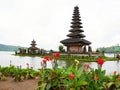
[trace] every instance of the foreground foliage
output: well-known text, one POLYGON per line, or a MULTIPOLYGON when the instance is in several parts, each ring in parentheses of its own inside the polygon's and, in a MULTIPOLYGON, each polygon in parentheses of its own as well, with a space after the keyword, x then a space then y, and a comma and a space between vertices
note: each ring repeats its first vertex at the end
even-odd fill
POLYGON ((115 74, 108 76, 105 75, 105 70, 97 69, 93 70, 90 68, 86 69, 88 68, 85 66, 83 66, 77 69, 74 67, 72 66, 68 68, 58 68, 54 70, 52 69, 47 69, 41 70, 41 72, 42 74, 40 79, 38 83, 38 87, 37 90, 71 90, 69 89, 74 88, 74 90, 115 90, 115 88, 118 89, 120 88, 120 74, 115 74), (112 89, 109 88, 114 88, 112 89))
POLYGON ((34 70, 31 68, 21 68, 21 65, 20 67, 16 67, 12 65, 8 67, 1 67, 0 65, 0 80, 7 80, 8 75, 9 76, 12 76, 13 77, 15 81, 21 81, 25 79, 30 79, 34 78, 39 75, 39 72, 34 70))
MULTIPOLYGON (((70 66, 71 67, 65 68, 66 67, 58 68, 57 62, 52 69, 46 68, 44 66, 44 68, 40 70, 41 76, 40 80, 39 78, 38 87, 37 86, 36 90, 119 90, 120 86, 120 74, 115 71, 112 75, 106 75, 106 71, 104 70, 102 70, 102 65, 104 64, 104 60, 100 58, 97 59, 98 65, 98 69, 93 69, 87 64, 82 65, 84 66, 79 66, 80 64, 78 60, 75 60, 75 63, 70 66)), ((55 59, 51 59, 48 57, 43 59, 43 64, 46 64, 47 61, 52 61, 50 62, 58 61, 55 59)))

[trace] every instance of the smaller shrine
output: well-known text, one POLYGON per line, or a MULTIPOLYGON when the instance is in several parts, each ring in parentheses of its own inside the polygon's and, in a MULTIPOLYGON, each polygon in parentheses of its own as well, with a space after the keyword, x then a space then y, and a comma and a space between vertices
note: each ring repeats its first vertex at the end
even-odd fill
POLYGON ((37 54, 41 55, 45 54, 45 50, 43 49, 41 49, 35 46, 37 45, 35 40, 34 39, 32 40, 30 45, 32 45, 28 48, 19 48, 19 49, 18 53, 17 51, 14 53, 19 54, 24 54, 35 55, 39 55, 37 54))
POLYGON ((38 54, 40 50, 40 49, 35 46, 37 45, 35 40, 33 38, 33 42, 32 40, 30 45, 32 46, 28 48, 28 54, 38 54))

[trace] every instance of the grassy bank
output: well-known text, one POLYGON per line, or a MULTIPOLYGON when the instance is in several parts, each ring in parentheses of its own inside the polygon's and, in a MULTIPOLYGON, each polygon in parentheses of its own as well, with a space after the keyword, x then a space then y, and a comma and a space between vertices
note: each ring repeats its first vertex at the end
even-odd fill
MULTIPOLYGON (((75 60, 76 59, 80 61, 87 62, 96 62, 98 57, 96 56, 80 56, 66 55, 59 55, 61 56, 57 59, 60 60, 75 60)), ((23 56, 36 57, 37 56, 42 58, 46 57, 44 55, 40 55, 36 54, 38 55, 34 54, 12 54, 15 56, 23 56)), ((105 57, 101 56, 100 57, 102 58, 106 61, 114 61, 119 60, 117 58, 113 57, 109 57, 103 56, 105 57)), ((52 57, 52 55, 48 55, 46 56, 52 57)))

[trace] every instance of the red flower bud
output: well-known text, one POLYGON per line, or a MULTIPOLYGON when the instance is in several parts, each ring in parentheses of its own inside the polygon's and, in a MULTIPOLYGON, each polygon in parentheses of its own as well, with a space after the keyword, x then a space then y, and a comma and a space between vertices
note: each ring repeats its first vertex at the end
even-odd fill
POLYGON ((114 71, 114 75, 116 75, 117 71, 114 71))
POLYGON ((58 52, 54 53, 55 58, 56 57, 59 57, 61 55, 59 54, 61 53, 58 52))
POLYGON ((72 79, 76 78, 75 77, 75 74, 71 74, 68 76, 72 79))
POLYGON ((84 74, 85 70, 85 69, 83 69, 82 71, 84 74))
POLYGON ((118 79, 120 82, 120 76, 119 74, 118 79))
POLYGON ((101 67, 103 65, 104 61, 103 59, 99 58, 98 59, 98 63, 101 67))
POLYGON ((50 61, 54 60, 52 59, 54 58, 49 58, 50 61))
POLYGON ((42 61, 45 65, 46 63, 46 59, 43 59, 42 61))
POLYGON ((94 80, 96 80, 96 82, 99 78, 97 74, 95 72, 94 76, 94 80))
POLYGON ((26 63, 27 66, 29 66, 29 63, 26 63))
POLYGON ((89 68, 89 64, 84 64, 85 69, 88 69, 89 68))
POLYGON ((47 56, 43 59, 47 59, 45 60, 49 61, 49 57, 47 56))
POLYGON ((28 69, 29 67, 29 63, 26 63, 27 67, 28 69))
POLYGON ((51 76, 54 76, 55 72, 54 74, 54 71, 52 71, 50 72, 51 76))

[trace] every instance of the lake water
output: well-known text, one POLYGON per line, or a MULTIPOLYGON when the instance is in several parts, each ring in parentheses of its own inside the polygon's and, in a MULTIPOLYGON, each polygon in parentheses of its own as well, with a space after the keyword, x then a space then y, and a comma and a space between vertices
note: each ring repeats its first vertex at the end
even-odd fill
MULTIPOLYGON (((16 66, 20 66, 20 65, 24 68, 28 67, 26 65, 26 63, 29 63, 30 67, 34 67, 32 68, 37 69, 41 68, 41 64, 39 63, 43 60, 42 59, 41 57, 33 57, 23 56, 25 57, 21 56, 15 56, 11 54, 14 54, 14 52, 0 52, 0 65, 3 66, 9 66, 10 64, 10 60, 11 62, 11 64, 16 66)), ((106 70, 106 74, 111 74, 115 71, 119 72, 120 74, 120 62, 118 61, 108 61, 104 63, 102 69, 106 70)), ((65 60, 62 60, 58 61, 59 68, 60 67, 66 66, 68 62, 65 61, 65 60)), ((90 66, 91 67, 95 69, 97 68, 97 63, 95 62, 90 62, 88 63, 90 66)), ((47 62, 47 68, 52 68, 51 62, 47 62)), ((112 57, 115 55, 113 54, 104 54, 110 57, 112 57)))
MULTIPOLYGON (((0 65, 3 66, 9 66, 10 65, 10 61, 12 65, 19 66, 21 65, 24 69, 25 68, 27 67, 26 63, 29 63, 30 67, 34 67, 32 68, 37 69, 41 68, 41 62, 43 59, 43 58, 36 56, 36 57, 22 56, 17 56, 11 55, 16 53, 12 52, 2 52, 4 51, 0 52, 0 65)), ((59 65, 59 67, 66 66, 66 63, 65 62, 61 60, 62 61, 58 61, 59 65)), ((47 62, 47 68, 52 68, 51 62, 47 62)))

